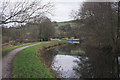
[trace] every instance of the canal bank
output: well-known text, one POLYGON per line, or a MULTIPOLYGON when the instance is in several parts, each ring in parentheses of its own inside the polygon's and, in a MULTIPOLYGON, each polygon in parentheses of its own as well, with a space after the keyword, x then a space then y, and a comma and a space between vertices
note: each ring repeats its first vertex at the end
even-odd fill
POLYGON ((72 44, 70 43, 64 44, 64 42, 54 41, 50 42, 46 42, 40 45, 39 45, 32 47, 31 47, 20 52, 19 56, 18 54, 16 61, 15 59, 14 77, 19 78, 40 78, 68 78, 66 79, 73 78, 100 78, 98 77, 107 78, 116 78, 116 75, 118 75, 117 70, 118 72, 117 65, 118 65, 116 60, 112 53, 105 53, 103 52, 99 49, 93 47, 89 47, 89 48, 83 45, 83 43, 77 44, 72 44))
POLYGON ((68 44, 51 49, 45 49, 39 56, 41 59, 42 57, 42 62, 52 69, 54 71, 62 78, 66 78, 71 80, 73 78, 73 80, 74 80, 74 78, 100 78, 98 77, 105 78, 116 78, 118 74, 118 70, 119 70, 117 66, 118 66, 118 64, 116 60, 116 57, 111 53, 107 53, 103 52, 99 49, 98 48, 90 47, 90 50, 88 47, 84 46, 84 43, 79 43, 81 44, 68 44))
POLYGON ((55 46, 55 44, 59 45, 67 42, 65 41, 49 41, 47 42, 42 42, 38 45, 27 48, 19 52, 19 53, 14 60, 13 71, 13 78, 56 78, 56 76, 49 67, 48 67, 44 64, 43 63, 37 55, 38 51, 39 53, 40 48, 46 47, 47 45, 47 47, 53 45, 55 46))
POLYGON ((85 52, 80 48, 80 44, 73 44, 69 43, 61 46, 60 46, 49 49, 45 49, 40 51, 41 53, 39 54, 39 58, 40 57, 42 62, 44 62, 44 64, 45 64, 55 72, 55 74, 56 74, 61 78, 79 78, 80 76, 78 73, 77 75, 75 70, 72 69, 76 69, 78 66, 77 62, 80 62, 79 58, 86 57, 85 52), (83 57, 80 57, 81 56, 83 57))

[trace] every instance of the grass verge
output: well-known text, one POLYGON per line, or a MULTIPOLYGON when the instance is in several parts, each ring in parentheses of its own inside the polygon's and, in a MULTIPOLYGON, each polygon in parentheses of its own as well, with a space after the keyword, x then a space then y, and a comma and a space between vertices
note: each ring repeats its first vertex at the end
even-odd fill
POLYGON ((49 41, 47 42, 41 42, 41 44, 29 47, 21 51, 16 57, 14 61, 13 73, 13 77, 16 78, 56 78, 56 75, 52 72, 50 68, 47 68, 47 66, 41 62, 40 58, 36 56, 36 54, 39 50, 41 48, 44 46, 47 46, 55 44, 62 42, 64 41, 49 41))
POLYGON ((28 44, 19 45, 15 46, 2 49, 2 56, 6 55, 7 53, 17 48, 23 47, 28 45, 35 44, 33 43, 26 43, 28 44))

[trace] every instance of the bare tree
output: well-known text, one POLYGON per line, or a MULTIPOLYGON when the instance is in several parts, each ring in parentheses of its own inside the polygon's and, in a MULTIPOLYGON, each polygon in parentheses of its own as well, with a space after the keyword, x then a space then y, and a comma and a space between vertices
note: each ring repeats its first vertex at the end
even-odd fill
POLYGON ((43 4, 41 0, 37 0, 31 1, 25 0, 21 2, 16 1, 18 2, 14 2, 6 1, 2 2, 0 12, 0 17, 3 19, 0 19, 0 24, 4 24, 16 22, 17 23, 22 23, 33 20, 34 19, 39 18, 44 15, 48 13, 51 14, 51 10, 52 10, 54 6, 53 5, 51 2, 44 3, 43 4))

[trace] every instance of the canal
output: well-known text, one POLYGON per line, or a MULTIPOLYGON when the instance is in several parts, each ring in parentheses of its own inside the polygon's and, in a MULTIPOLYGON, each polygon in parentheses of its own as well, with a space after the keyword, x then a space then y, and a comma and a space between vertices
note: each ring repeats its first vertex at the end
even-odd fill
POLYGON ((68 44, 58 47, 51 49, 47 49, 43 51, 42 52, 40 55, 41 58, 43 59, 44 63, 54 71, 62 78, 118 78, 119 76, 119 60, 118 62, 119 57, 117 55, 110 53, 107 52, 107 53, 100 50, 99 49, 90 47, 90 48, 85 47, 82 43, 78 44, 68 44))

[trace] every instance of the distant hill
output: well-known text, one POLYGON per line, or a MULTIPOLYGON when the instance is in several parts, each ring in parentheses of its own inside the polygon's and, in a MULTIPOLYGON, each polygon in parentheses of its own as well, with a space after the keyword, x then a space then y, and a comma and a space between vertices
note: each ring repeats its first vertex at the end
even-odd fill
POLYGON ((72 27, 76 25, 75 21, 66 21, 64 22, 57 22, 57 24, 59 27, 67 25, 70 25, 72 27))
POLYGON ((63 22, 54 22, 55 26, 56 34, 57 37, 73 37, 71 36, 76 37, 79 35, 77 34, 76 33, 75 29, 76 30, 79 32, 80 27, 85 25, 81 23, 83 22, 73 21, 65 21, 63 22), (79 24, 78 25, 78 23, 79 23, 79 24))

